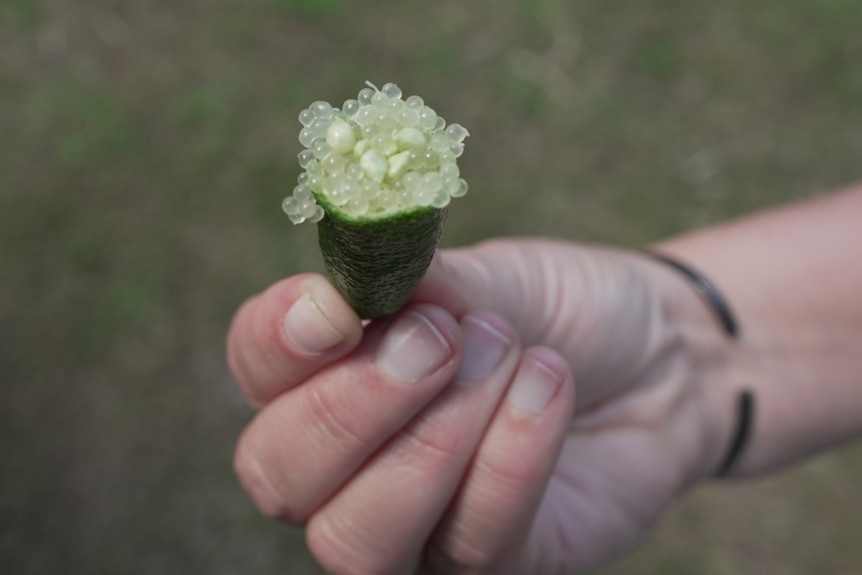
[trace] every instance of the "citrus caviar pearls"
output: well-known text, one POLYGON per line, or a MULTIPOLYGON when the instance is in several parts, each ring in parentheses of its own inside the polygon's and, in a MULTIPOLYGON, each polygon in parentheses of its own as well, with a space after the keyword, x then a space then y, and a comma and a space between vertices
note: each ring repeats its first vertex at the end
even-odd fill
POLYGON ((467 194, 467 183, 460 176, 457 160, 463 152, 465 138, 470 134, 462 125, 454 123, 449 125, 417 95, 402 99, 402 93, 396 84, 388 83, 379 89, 370 84, 362 89, 356 99, 348 99, 339 110, 324 101, 317 101, 299 114, 302 127, 298 139, 305 149, 298 156, 300 167, 304 169, 292 194, 283 201, 283 209, 293 223, 318 222, 326 215, 316 198, 324 199, 349 218, 372 218, 383 217, 419 207, 445 208, 451 199, 467 194))

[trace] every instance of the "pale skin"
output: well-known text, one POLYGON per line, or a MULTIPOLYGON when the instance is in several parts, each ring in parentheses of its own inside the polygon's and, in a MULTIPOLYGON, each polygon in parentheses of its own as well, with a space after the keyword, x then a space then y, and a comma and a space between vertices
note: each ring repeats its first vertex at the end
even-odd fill
POLYGON ((735 397, 744 386, 758 397, 754 434, 730 475, 747 476, 771 471, 862 435, 862 187, 858 188, 661 242, 654 248, 691 264, 713 280, 730 303, 743 327, 740 341, 728 340, 690 284, 674 271, 637 253, 549 240, 510 239, 440 253, 408 306, 393 319, 364 325, 325 278, 307 273, 285 279, 245 303, 236 315, 228 337, 228 362, 243 392, 260 410, 239 441, 236 458, 238 477, 258 508, 266 515, 306 527, 308 546, 326 570, 338 574, 457 574, 576 573, 610 560, 635 542, 676 498, 715 471, 726 451, 735 423, 735 397))

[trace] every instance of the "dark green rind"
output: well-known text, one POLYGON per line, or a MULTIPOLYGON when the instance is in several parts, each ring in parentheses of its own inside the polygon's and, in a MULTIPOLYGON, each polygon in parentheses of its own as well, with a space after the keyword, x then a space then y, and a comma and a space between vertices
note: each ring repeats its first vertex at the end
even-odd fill
POLYGON ((447 209, 421 208, 381 218, 351 218, 319 196, 318 201, 327 214, 318 224, 319 243, 329 276, 346 300, 363 319, 380 319, 396 313, 408 300, 413 290, 425 274, 441 238, 447 213, 447 209))

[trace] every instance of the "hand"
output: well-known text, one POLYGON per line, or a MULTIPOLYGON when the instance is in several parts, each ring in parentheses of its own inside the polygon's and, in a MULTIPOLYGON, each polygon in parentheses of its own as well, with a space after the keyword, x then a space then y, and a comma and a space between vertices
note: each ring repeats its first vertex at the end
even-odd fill
POLYGON ((286 279, 245 304, 235 318, 228 340, 228 362, 248 398, 263 408, 241 438, 235 463, 241 480, 262 513, 293 523, 306 524, 309 546, 324 566, 336 573, 566 573, 598 564, 633 542, 675 496, 706 472, 720 450, 703 412, 704 397, 689 334, 708 323, 690 289, 662 268, 635 254, 545 241, 515 240, 441 253, 406 309, 392 319, 364 326, 334 289, 320 276, 304 275, 286 279), (578 408, 574 410, 573 373, 578 392, 578 408))

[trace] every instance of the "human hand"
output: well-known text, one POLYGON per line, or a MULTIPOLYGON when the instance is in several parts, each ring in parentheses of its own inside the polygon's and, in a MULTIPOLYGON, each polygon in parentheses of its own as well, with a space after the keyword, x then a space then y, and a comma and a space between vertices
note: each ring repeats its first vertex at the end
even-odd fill
MULTIPOLYGON (((306 526, 309 546, 324 566, 336 573, 539 573, 570 572, 595 565, 632 543, 678 493, 706 472, 716 453, 709 427, 702 414, 703 395, 688 340, 678 321, 699 303, 672 275, 634 254, 546 241, 512 240, 441 253, 406 309, 394 318, 365 327, 325 279, 309 274, 286 279, 247 303, 237 314, 229 336, 228 359, 241 388, 262 410, 243 435, 237 450, 237 474, 263 513, 306 526), (574 419, 572 372, 578 388, 578 405, 574 419)), ((704 319, 692 311, 694 325, 704 319)))

